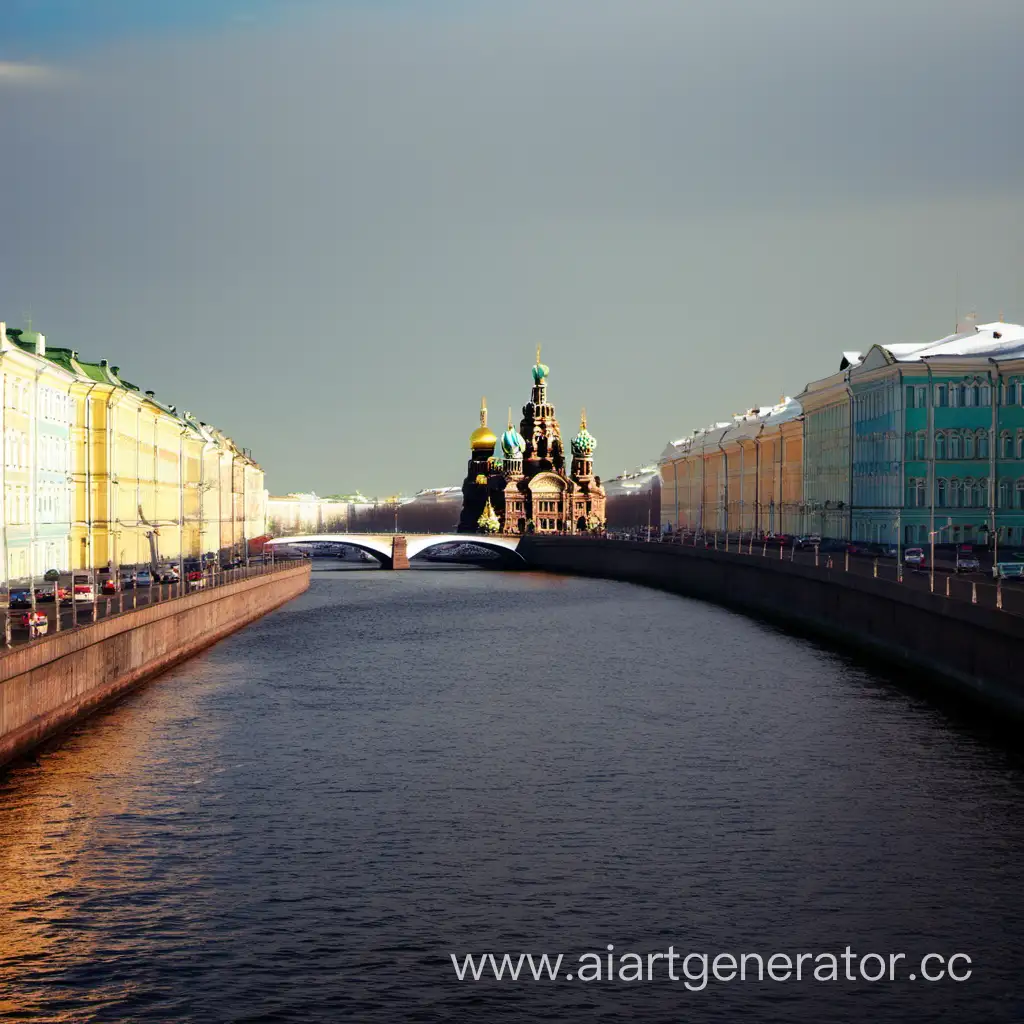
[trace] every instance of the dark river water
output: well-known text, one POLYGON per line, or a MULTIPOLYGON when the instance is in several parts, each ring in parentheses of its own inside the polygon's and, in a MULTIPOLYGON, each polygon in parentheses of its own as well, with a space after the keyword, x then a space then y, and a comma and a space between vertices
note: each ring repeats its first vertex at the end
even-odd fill
MULTIPOLYGON (((134 694, 0 780, 0 1019, 41 1021, 264 1022, 829 1022, 1024 1022, 1024 766, 1009 742, 836 654, 718 608, 619 583, 488 571, 326 571, 320 564, 308 594, 134 694), (458 981, 451 956, 563 953, 557 980, 493 979, 458 981), (863 981, 853 954, 897 955, 893 979, 863 981), (921 957, 960 954, 950 968, 965 981, 922 979, 921 957), (801 980, 769 978, 768 957, 805 954, 801 980), (742 981, 714 956, 761 955, 765 980, 748 956, 742 981), (701 989, 702 961, 689 953, 708 954, 709 982, 701 989)), ((863 960, 872 977, 881 961, 863 960)))

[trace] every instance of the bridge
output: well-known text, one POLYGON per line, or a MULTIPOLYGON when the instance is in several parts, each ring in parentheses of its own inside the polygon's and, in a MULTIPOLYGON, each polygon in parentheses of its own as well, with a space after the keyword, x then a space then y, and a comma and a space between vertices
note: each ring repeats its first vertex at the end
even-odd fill
POLYGON ((308 544, 333 544, 350 546, 367 552, 380 561, 384 569, 410 569, 410 560, 434 547, 454 543, 475 546, 502 553, 511 562, 522 565, 526 563, 518 551, 521 538, 471 534, 325 534, 281 537, 266 542, 265 547, 308 544))

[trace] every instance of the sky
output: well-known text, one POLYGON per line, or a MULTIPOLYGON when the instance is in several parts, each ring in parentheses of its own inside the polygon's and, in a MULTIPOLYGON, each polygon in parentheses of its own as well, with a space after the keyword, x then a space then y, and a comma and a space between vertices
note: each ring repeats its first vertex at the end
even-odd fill
POLYGON ((0 321, 44 331, 47 341, 120 366, 127 379, 219 426, 265 466, 269 490, 387 494, 461 483, 482 394, 498 427, 528 400, 535 346, 541 344, 563 433, 573 434, 583 405, 597 442, 596 471, 607 477, 656 459, 668 440, 752 406, 767 404, 837 370, 842 350, 945 336, 969 310, 985 320, 1024 320, 1024 133, 1019 132, 1024 66, 1017 53, 1024 17, 1020 0, 774 0, 191 0, 1 0, 0 5, 0 321))

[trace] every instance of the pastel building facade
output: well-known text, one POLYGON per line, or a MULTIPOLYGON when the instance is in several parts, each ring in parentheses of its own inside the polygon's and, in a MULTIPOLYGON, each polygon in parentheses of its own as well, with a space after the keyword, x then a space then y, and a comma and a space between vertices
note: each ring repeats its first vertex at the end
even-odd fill
POLYGON ((968 323, 958 333, 933 342, 872 347, 850 375, 853 398, 853 539, 924 545, 934 535, 938 544, 1024 544, 1024 326, 999 322, 977 326, 968 323))
POLYGON ((661 521, 663 529, 767 535, 798 532, 803 525, 803 444, 802 411, 799 401, 785 397, 775 405, 752 408, 745 413, 696 431, 666 446, 659 462, 661 477, 661 521))
POLYGON ((3 562, 8 580, 38 577, 50 569, 66 570, 170 562, 203 554, 241 558, 247 538, 265 533, 266 495, 261 467, 227 438, 123 378, 117 366, 82 359, 75 350, 47 345, 43 334, 0 327, 0 369, 3 375, 3 562), (204 478, 204 468, 225 463, 232 469, 204 478), (226 506, 229 522, 220 521, 226 506))
POLYGON ((858 353, 845 353, 839 371, 828 377, 808 384, 798 397, 803 411, 803 481, 804 527, 800 532, 838 539, 849 539, 851 532, 852 467, 850 427, 854 397, 850 386, 850 368, 861 361, 858 353))

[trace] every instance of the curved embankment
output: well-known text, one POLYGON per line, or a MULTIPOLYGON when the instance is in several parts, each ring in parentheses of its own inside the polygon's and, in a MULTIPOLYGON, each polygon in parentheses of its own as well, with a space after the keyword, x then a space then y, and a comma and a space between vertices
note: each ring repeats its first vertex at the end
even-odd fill
POLYGON ((0 766, 6 763, 142 682, 162 672, 304 592, 310 584, 310 564, 305 562, 249 577, 206 591, 200 591, 48 636, 16 648, 0 656, 0 766))
POLYGON ((932 594, 903 588, 892 582, 776 560, 681 546, 569 537, 530 537, 523 538, 519 550, 531 568, 635 582, 722 604, 821 637, 926 675, 939 684, 1024 723, 1024 680, 1019 667, 1024 653, 1024 618, 932 594))

